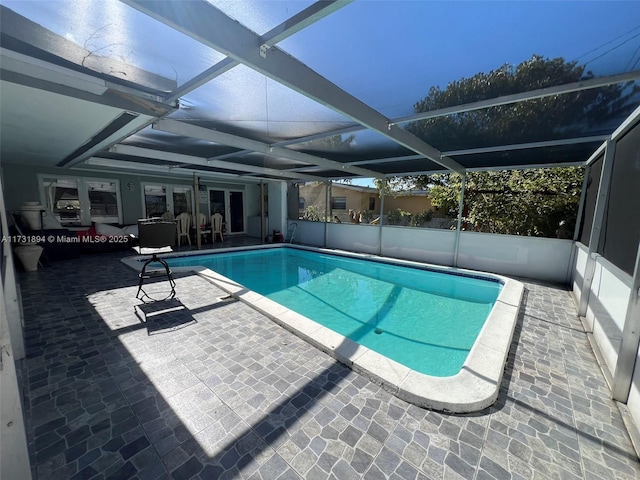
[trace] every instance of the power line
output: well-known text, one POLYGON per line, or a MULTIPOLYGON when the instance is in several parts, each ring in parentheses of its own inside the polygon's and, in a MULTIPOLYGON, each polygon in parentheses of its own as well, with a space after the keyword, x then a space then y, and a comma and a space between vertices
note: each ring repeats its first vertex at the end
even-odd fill
POLYGON ((635 38, 640 37, 640 32, 621 43, 613 47, 596 57, 590 60, 583 65, 586 65, 606 55, 616 49, 627 43, 635 38))
POLYGON ((633 64, 629 70, 629 65, 630 67, 631 63, 638 52, 640 52, 640 44, 636 50, 635 50, 628 63, 624 71, 628 71, 627 70, 631 71, 640 60, 640 57, 638 57, 638 59, 633 64))
POLYGON ((630 30, 616 37, 609 41, 604 43, 593 49, 575 58, 575 60, 578 60, 604 47, 618 40, 635 31, 636 30, 640 29, 640 25, 638 25, 630 30))

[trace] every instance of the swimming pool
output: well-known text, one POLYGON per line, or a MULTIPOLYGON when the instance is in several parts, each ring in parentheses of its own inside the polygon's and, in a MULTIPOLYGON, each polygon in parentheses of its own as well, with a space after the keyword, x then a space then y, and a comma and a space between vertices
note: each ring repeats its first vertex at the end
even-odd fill
POLYGON ((324 250, 277 245, 236 251, 186 255, 174 254, 166 258, 173 270, 191 269, 238 298, 250 304, 286 328, 404 399, 425 407, 451 411, 474 411, 490 405, 496 398, 517 315, 522 288, 518 282, 498 276, 465 271, 342 252, 336 256, 324 250))
POLYGON ((442 377, 458 374, 503 286, 498 280, 451 274, 335 255, 284 248, 175 258, 167 260, 171 267, 204 266, 356 342, 421 373, 442 377))

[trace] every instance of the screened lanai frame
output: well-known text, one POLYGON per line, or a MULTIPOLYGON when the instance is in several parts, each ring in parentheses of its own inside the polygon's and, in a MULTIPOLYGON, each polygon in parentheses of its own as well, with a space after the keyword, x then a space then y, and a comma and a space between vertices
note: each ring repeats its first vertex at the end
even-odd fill
MULTIPOLYGON (((380 74, 375 67, 362 68, 355 76, 347 67, 331 70, 319 38, 329 45, 345 45, 339 52, 351 58, 367 54, 363 47, 370 48, 385 66, 399 69, 398 85, 408 85, 411 70, 418 63, 402 61, 402 50, 382 51, 382 44, 404 38, 401 29, 390 35, 370 35, 376 28, 364 23, 356 29, 337 30, 373 10, 382 11, 392 22, 400 19, 413 26, 411 15, 421 2, 398 3, 337 1, 307 2, 176 2, 133 0, 118 2, 6 2, 2 6, 2 48, 57 64, 70 75, 100 75, 114 91, 125 88, 155 103, 149 120, 107 148, 97 151, 80 149, 58 163, 57 167, 106 169, 116 172, 147 172, 167 175, 252 183, 277 180, 291 182, 368 178, 385 180, 391 177, 435 173, 478 171, 498 169, 581 165, 640 102, 637 93, 630 95, 618 112, 606 121, 580 125, 580 118, 572 119, 573 131, 557 124, 548 137, 522 132, 517 141, 486 137, 470 141, 461 136, 454 141, 423 137, 415 132, 426 122, 438 122, 478 112, 524 109, 540 100, 565 102, 584 92, 601 92, 619 84, 632 94, 640 81, 640 72, 631 61, 609 64, 607 74, 592 74, 568 84, 553 78, 534 90, 504 92, 495 97, 418 112, 395 84, 362 83, 362 72, 380 74), (356 43, 363 31, 369 33, 368 42, 356 43)), ((476 33, 491 31, 491 26, 479 22, 476 33)), ((126 111, 121 122, 104 128, 114 129, 130 120, 126 111)), ((483 41, 479 35, 464 45, 465 49, 483 41)), ((456 225, 459 233, 464 186, 456 225)), ((438 17, 438 8, 431 8, 430 13, 438 17)), ((454 29, 458 22, 453 20, 447 28, 454 29)))
MULTIPOLYGON (((406 126, 420 121, 508 105, 522 105, 531 99, 556 98, 580 91, 639 80, 640 71, 618 72, 561 85, 552 84, 532 91, 514 93, 420 113, 410 113, 411 105, 378 111, 302 63, 313 64, 318 52, 305 52, 295 41, 321 29, 325 23, 347 19, 350 9, 362 13, 363 9, 380 8, 349 1, 282 4, 274 1, 271 7, 260 3, 224 2, 216 7, 206 2, 151 2, 127 0, 120 4, 106 3, 115 20, 122 20, 121 32, 133 30, 130 59, 140 68, 150 69, 165 64, 157 73, 169 77, 169 71, 174 71, 175 88, 169 91, 159 89, 158 84, 140 84, 141 89, 154 90, 164 103, 180 106, 113 147, 86 158, 80 155, 65 166, 85 164, 116 169, 141 158, 146 171, 158 166, 159 171, 187 169, 184 173, 199 172, 206 176, 233 172, 250 182, 258 179, 319 180, 362 177, 382 178, 386 176, 480 169, 580 163, 617 126, 593 128, 570 138, 538 139, 511 145, 485 143, 481 146, 442 150, 406 131, 406 126), (177 69, 166 63, 171 57, 151 37, 168 34, 182 52, 193 50, 198 54, 176 58, 175 63, 187 65, 197 58, 192 67, 177 69), (330 138, 344 138, 355 135, 356 148, 331 147, 330 138), (530 153, 546 147, 554 150, 543 160, 532 158, 530 153), (220 98, 230 96, 231 102, 217 107, 205 99, 220 98), (161 62, 151 63, 136 52, 159 56, 161 62), (175 159, 156 158, 157 151, 176 153, 175 159), (197 31, 201 25, 217 24, 216 32, 197 31), (509 151, 502 164, 496 164, 495 153, 509 151), (132 29, 139 20, 144 19, 145 34, 132 29), (301 54, 303 63, 286 53, 286 48, 301 54), (248 83, 234 87, 234 83, 244 76, 248 83), (235 107, 240 113, 240 119, 230 118, 235 107), (118 148, 137 147, 122 155, 118 148), (406 113, 390 118, 386 114, 406 113), (287 127, 286 115, 293 119, 287 127), (304 128, 292 128, 297 124, 305 124, 304 128)), ((97 58, 101 49, 111 47, 107 39, 99 43, 103 32, 89 3, 82 14, 94 23, 85 28, 83 46, 95 48, 97 53, 86 58, 95 61, 94 69, 109 56, 97 58)), ((72 9, 50 7, 49 16, 61 16, 43 25, 63 35, 66 23, 75 21, 72 9)), ((386 88, 387 96, 394 105, 393 88, 386 88)), ((346 84, 349 75, 342 75, 338 85, 346 84)), ((366 98, 380 92, 376 91, 362 94, 366 98)), ((19 6, 9 1, 6 8, 19 6)))
MULTIPOLYGON (((636 45, 630 42, 629 23, 640 17, 639 2, 598 3, 558 2, 459 2, 273 1, 177 1, 107 0, 27 2, 4 0, 0 6, 2 81, 49 92, 122 110, 120 115, 66 157, 41 167, 68 169, 70 175, 80 170, 155 176, 258 185, 262 199, 265 182, 293 184, 302 181, 329 182, 340 179, 377 178, 382 180, 401 175, 576 165, 589 166, 599 153, 611 155, 612 135, 634 109, 638 119, 638 96, 631 96, 619 113, 606 121, 582 126, 576 117, 570 131, 558 128, 549 137, 523 134, 519 139, 485 138, 474 144, 413 135, 412 127, 479 111, 525 107, 538 100, 561 101, 583 92, 601 91, 612 85, 625 85, 629 91, 640 83, 636 45), (500 92, 465 104, 456 103, 420 113, 413 108, 433 85, 444 88, 447 83, 529 59, 534 53, 577 61, 595 73, 570 83, 555 78, 533 90, 500 92), (423 48, 433 55, 461 34, 457 17, 477 15, 470 40, 444 60, 416 54, 405 41, 420 31, 402 28, 402 11, 408 22, 425 22, 431 35, 423 48), (529 46, 516 57, 490 57, 504 45, 517 43, 491 34, 506 31, 515 36, 519 28, 537 42, 548 39, 562 48, 552 53, 529 46), (493 14, 500 10, 550 7, 555 9, 542 24, 528 21, 520 23, 493 14), (595 22, 581 24, 577 37, 561 36, 581 21, 580 9, 600 9, 595 22), (424 70, 451 70, 449 76, 434 80, 424 70), (377 10, 384 22, 365 22, 369 10, 377 10), (353 59, 368 58, 370 62, 353 74, 353 59), (624 48, 626 57, 602 63, 624 48), (432 8, 420 17, 415 9, 425 5, 432 8), (61 85, 50 79, 52 72, 63 78, 61 85), (443 14, 455 4, 455 13, 443 14)), ((638 348, 640 281, 638 253, 630 281, 631 296, 624 320, 624 335, 612 384, 613 398, 625 402, 629 394, 638 348)), ((586 311, 591 294, 586 281, 578 303, 581 314, 586 311)), ((461 234, 459 208, 453 264, 457 263, 461 234)), ((579 219, 587 207, 588 183, 584 181, 579 219)), ((60 111, 34 112, 34 118, 51 116, 54 124, 60 111)), ((591 241, 587 251, 590 263, 598 251, 591 241)), ((378 226, 378 245, 382 244, 383 225, 378 226)), ((605 214, 594 204, 595 219, 605 214)), ((576 228, 573 239, 580 240, 580 231, 576 228)), ((325 222, 325 244, 329 231, 325 222)), ((601 219, 592 225, 600 229, 601 219)))
MULTIPOLYGON (((196 176, 248 183, 278 180, 290 182, 367 178, 385 180, 391 177, 436 173, 477 171, 498 169, 585 165, 585 161, 637 105, 640 73, 631 62, 609 65, 608 75, 591 74, 567 84, 553 77, 532 91, 506 91, 495 97, 418 112, 407 102, 402 106, 396 97, 398 89, 376 84, 360 87, 348 68, 332 70, 322 54, 323 44, 310 41, 319 34, 330 45, 336 35, 347 40, 343 54, 353 57, 363 54, 362 45, 352 46, 362 31, 372 32, 370 24, 340 32, 337 27, 377 9, 389 15, 390 22, 399 19, 394 12, 408 10, 402 20, 413 26, 409 17, 420 1, 390 7, 383 2, 368 3, 345 0, 313 2, 178 2, 131 0, 119 2, 47 2, 33 9, 35 3, 6 1, 2 7, 3 48, 55 63, 71 73, 100 75, 114 91, 127 87, 156 102, 155 114, 117 142, 98 152, 80 148, 56 166, 146 172, 186 177, 196 176), (479 112, 502 112, 535 106, 537 101, 567 102, 584 92, 604 92, 611 86, 622 85, 629 98, 604 121, 581 125, 579 115, 570 120, 571 126, 553 125, 549 136, 532 135, 525 128, 513 144, 502 138, 452 139, 426 138, 417 133, 423 123, 446 121, 479 112), (115 26, 113 33, 103 19, 106 14, 115 26), (326 35, 326 28, 338 33, 326 35)), ((386 66, 402 67, 402 51, 379 53, 386 66)), ((371 35, 368 46, 379 52, 383 43, 397 41, 387 36, 371 35)), ((465 188, 463 184, 456 229, 459 233, 465 188)), ((112 130, 131 120, 124 111, 122 121, 105 127, 112 130)))
MULTIPOLYGON (((594 271, 596 267, 596 257, 601 256, 630 277, 630 293, 627 308, 622 323, 621 339, 615 366, 609 365, 606 360, 600 361, 612 391, 612 398, 623 403, 627 403, 632 385, 637 354, 640 343, 640 253, 640 230, 630 222, 631 229, 625 228, 625 217, 637 210, 637 202, 627 193, 634 190, 634 183, 640 177, 637 166, 633 172, 633 152, 640 143, 640 107, 590 156, 587 162, 574 240, 586 246, 587 260, 583 275, 578 305, 578 316, 586 320, 594 284, 594 271), (605 249, 609 219, 618 217, 611 233, 629 240, 626 244, 616 241, 616 250, 605 249), (610 209, 611 197, 616 194, 625 204, 622 208, 610 209), (630 138, 635 142, 635 148, 619 148, 620 143, 630 138)), ((585 330, 593 334, 594 326, 585 321, 585 330)), ((637 165, 638 155, 636 150, 635 161, 637 165)))

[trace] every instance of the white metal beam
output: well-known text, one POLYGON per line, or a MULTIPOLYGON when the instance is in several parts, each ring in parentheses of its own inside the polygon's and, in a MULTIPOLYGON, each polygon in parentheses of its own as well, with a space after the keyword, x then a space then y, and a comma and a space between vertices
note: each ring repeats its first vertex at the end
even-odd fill
POLYGON ((380 158, 368 160, 362 160, 351 162, 347 162, 348 165, 365 165, 363 164, 371 165, 385 163, 390 163, 403 161, 410 160, 414 160, 419 159, 424 157, 420 155, 409 155, 405 156, 394 157, 384 158, 380 158))
MULTIPOLYGON (((585 90, 640 79, 640 71, 635 71, 622 74, 604 77, 530 91, 517 94, 498 97, 491 99, 434 110, 397 118, 391 120, 391 124, 400 124, 422 119, 439 117, 459 113, 513 103, 517 103, 547 96, 559 95, 580 90, 585 90)), ((274 144, 279 146, 292 145, 308 141, 364 130, 361 126, 338 129, 320 134, 288 140, 274 144)), ((447 156, 450 152, 442 152, 447 156)))
POLYGON ((375 110, 338 87, 293 57, 276 47, 271 47, 266 54, 261 54, 260 48, 262 44, 261 37, 228 16, 210 4, 203 1, 194 2, 175 2, 131 0, 122 0, 127 4, 179 31, 215 49, 274 80, 354 120, 364 126, 402 145, 451 170, 463 172, 464 168, 452 159, 445 157, 436 149, 404 129, 391 124, 390 120, 375 110))
MULTIPOLYGON (((200 177, 208 178, 212 179, 223 178, 227 181, 233 181, 236 183, 245 183, 249 181, 257 183, 266 181, 262 178, 246 175, 204 171, 195 169, 178 168, 164 165, 152 165, 147 163, 126 161, 96 157, 92 157, 84 161, 84 164, 92 166, 106 167, 112 169, 151 172, 168 176, 178 175, 188 177, 192 177, 194 173, 200 177)), ((272 181, 280 181, 275 179, 272 181)))
POLYGON ((219 144, 226 145, 261 153, 272 156, 285 158, 303 163, 321 166, 339 171, 345 171, 353 174, 368 177, 382 178, 380 173, 357 167, 352 167, 339 162, 280 147, 275 147, 262 142, 181 122, 168 119, 161 119, 153 125, 154 129, 183 136, 197 138, 219 144))
POLYGON ((468 149, 444 152, 448 155, 458 156, 463 155, 468 155, 518 150, 524 149, 539 148, 570 145, 585 143, 601 142, 606 140, 611 137, 608 135, 595 135, 597 136, 579 137, 566 139, 545 141, 517 144, 468 149))
POLYGON ((227 57, 207 69, 195 77, 189 80, 174 90, 168 93, 165 97, 165 102, 172 102, 207 83, 217 77, 238 65, 239 63, 232 59, 227 57))
MULTIPOLYGON (((600 142, 611 137, 608 135, 596 135, 598 136, 581 137, 566 139, 507 145, 468 149, 442 152, 446 155, 451 156, 456 156, 487 153, 491 153, 524 149, 539 148, 569 145, 585 143, 600 142)), ((348 165, 371 165, 375 164, 396 162, 419 159, 421 155, 409 155, 397 157, 383 158, 369 160, 363 160, 351 162, 347 162, 348 165)))
MULTIPOLYGON (((330 1, 318 1, 306 8, 300 12, 274 28, 261 37, 263 44, 270 47, 348 4, 354 0, 332 0, 330 1)), ((227 57, 195 77, 191 79, 171 92, 165 97, 165 101, 170 102, 196 89, 240 64, 237 60, 227 57)))
POLYGON ((397 124, 455 114, 536 99, 563 94, 596 88, 640 79, 640 70, 604 77, 589 79, 562 85, 553 86, 505 96, 444 108, 419 113, 394 119, 392 123, 397 124))
POLYGON ((312 24, 320 20, 349 4, 354 0, 323 0, 317 1, 277 26, 272 29, 261 37, 263 44, 270 47, 298 32, 312 24))
POLYGON ((456 267, 458 266, 458 262, 462 221, 464 210, 464 202, 466 186, 467 176, 466 171, 462 178, 461 189, 459 201, 457 220, 456 227, 455 242, 453 262, 453 266, 456 267))
MULTIPOLYGON (((132 146, 124 145, 115 145, 109 149, 109 152, 124 155, 176 162, 185 165, 197 165, 218 168, 247 173, 253 173, 285 178, 286 179, 298 179, 308 181, 325 181, 325 178, 311 175, 307 175, 294 172, 289 172, 272 168, 263 167, 216 160, 209 160, 206 158, 163 151, 132 146)), ((173 168, 182 168, 182 165, 177 165, 173 168)))
POLYGON ((633 381, 633 375, 637 360, 637 354, 640 341, 640 242, 639 242, 630 292, 619 351, 614 376, 612 390, 612 398, 623 403, 627 403, 633 381))
POLYGON ((593 280, 595 268, 595 260, 593 256, 598 250, 600 242, 603 223, 612 177, 616 143, 607 139, 605 149, 600 180, 589 240, 587 261, 583 278, 583 282, 578 309, 578 316, 586 316, 591 288, 593 280))

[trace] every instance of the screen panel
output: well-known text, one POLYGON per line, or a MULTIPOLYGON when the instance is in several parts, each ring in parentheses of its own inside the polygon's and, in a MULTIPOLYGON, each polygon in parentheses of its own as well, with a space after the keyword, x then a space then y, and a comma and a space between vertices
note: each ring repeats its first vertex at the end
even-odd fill
POLYGON ((640 209, 640 195, 638 195, 638 186, 640 186, 640 123, 638 123, 619 140, 616 145, 611 182, 598 252, 615 265, 630 275, 633 275, 638 247, 640 240, 640 224, 637 220, 640 209))
POLYGON ((589 246, 589 240, 591 233, 599 187, 604 157, 604 152, 590 166, 585 198, 585 202, 580 221, 580 225, 578 239, 584 246, 589 246))

